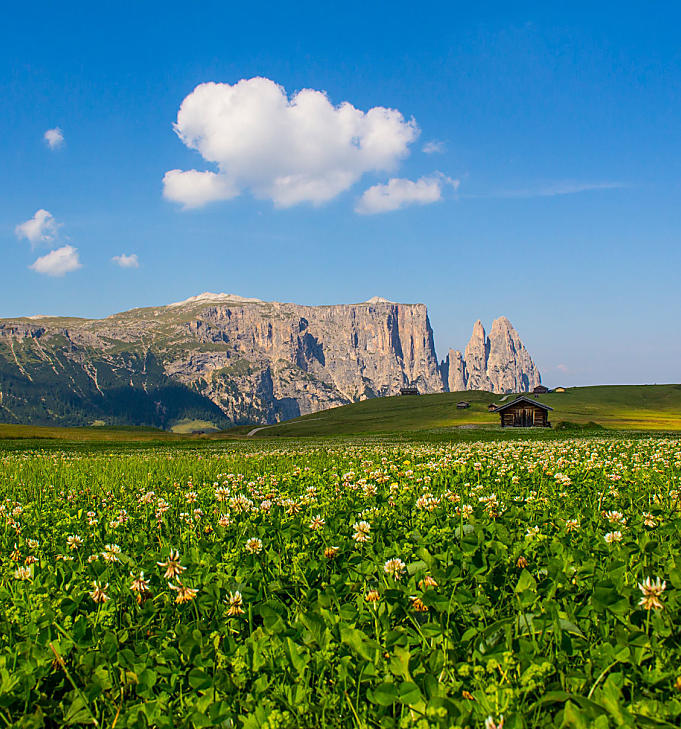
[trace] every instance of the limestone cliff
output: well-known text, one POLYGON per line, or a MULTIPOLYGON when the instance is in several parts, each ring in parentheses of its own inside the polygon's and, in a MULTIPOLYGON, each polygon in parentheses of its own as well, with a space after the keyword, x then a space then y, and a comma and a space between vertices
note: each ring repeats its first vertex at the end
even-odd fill
POLYGON ((356 305, 306 306, 249 299, 227 294, 203 294, 168 306, 133 310, 99 320, 35 317, 0 321, 0 420, 26 420, 25 412, 32 412, 31 422, 82 422, 84 412, 108 422, 125 422, 125 402, 130 401, 144 415, 139 422, 168 425, 189 407, 193 416, 219 422, 272 422, 367 398, 397 394, 402 386, 416 385, 422 393, 444 391, 425 304, 399 304, 377 298, 356 305), (177 406, 178 397, 187 405, 177 406))
POLYGON ((444 381, 449 391, 476 390, 487 390, 495 393, 528 392, 541 383, 541 376, 529 353, 508 319, 502 316, 493 322, 489 337, 479 319, 475 324, 463 357, 459 351, 451 350, 441 367, 444 381))

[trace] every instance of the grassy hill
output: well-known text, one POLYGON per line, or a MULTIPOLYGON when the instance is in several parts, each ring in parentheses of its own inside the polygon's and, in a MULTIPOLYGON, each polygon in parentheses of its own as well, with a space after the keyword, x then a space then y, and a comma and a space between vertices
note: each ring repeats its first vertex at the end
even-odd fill
MULTIPOLYGON (((450 428, 483 427, 496 428, 499 424, 499 415, 487 411, 490 403, 510 402, 515 396, 501 396, 486 392, 470 391, 464 392, 373 399, 304 416, 261 429, 252 437, 298 436, 401 432, 450 428), (455 405, 462 400, 469 402, 471 407, 460 411, 455 405)), ((624 385, 569 388, 563 393, 552 393, 532 397, 554 408, 549 417, 554 426, 563 421, 579 424, 593 422, 608 428, 623 430, 681 430, 681 385, 624 385)))

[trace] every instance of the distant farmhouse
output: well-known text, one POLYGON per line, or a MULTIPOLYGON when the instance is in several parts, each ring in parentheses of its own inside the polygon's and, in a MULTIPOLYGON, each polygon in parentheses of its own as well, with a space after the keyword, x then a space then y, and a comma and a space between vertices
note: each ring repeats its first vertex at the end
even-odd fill
POLYGON ((564 393, 566 392, 566 388, 562 386, 560 386, 555 388, 551 391, 554 393, 564 393))
POLYGON ((406 387, 402 387, 400 390, 400 395, 419 395, 419 391, 417 387, 413 386, 410 386, 406 387))
POLYGON ((550 407, 526 396, 520 396, 511 402, 498 407, 494 410, 500 414, 501 423, 501 427, 551 427, 548 417, 548 412, 554 409, 550 407))
POLYGON ((470 403, 466 401, 461 401, 457 403, 456 407, 459 409, 465 409, 470 407, 470 403))
POLYGON ((543 385, 536 385, 533 390, 533 394, 545 394, 549 392, 549 388, 543 385))

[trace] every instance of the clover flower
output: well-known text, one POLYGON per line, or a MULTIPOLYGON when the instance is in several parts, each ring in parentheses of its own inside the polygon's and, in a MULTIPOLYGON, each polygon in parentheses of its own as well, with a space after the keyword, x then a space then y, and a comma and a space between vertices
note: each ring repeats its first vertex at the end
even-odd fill
POLYGON ((254 554, 261 553, 263 545, 261 539, 255 537, 251 537, 246 541, 245 546, 246 549, 249 553, 254 554))
POLYGON ((418 582, 418 585, 421 590, 425 590, 432 587, 436 587, 439 585, 434 578, 430 575, 426 575, 423 579, 418 582))
POLYGON ((657 525, 652 514, 648 512, 642 512, 643 522, 646 527, 653 528, 657 526, 657 525))
POLYGON ((178 584, 176 585, 169 583, 169 588, 177 592, 177 596, 175 600, 176 604, 182 604, 193 600, 198 592, 198 589, 190 588, 182 584, 181 580, 177 580, 178 584))
POLYGON ((352 538, 358 543, 365 543, 370 539, 370 535, 371 527, 369 523, 365 521, 359 521, 353 525, 354 533, 352 538))
POLYGON ((142 594, 149 592, 149 581, 144 578, 144 572, 140 571, 139 575, 135 576, 133 572, 130 576, 134 578, 131 584, 130 589, 134 592, 142 594))
POLYGON ((120 561, 117 556, 122 552, 120 546, 116 544, 106 544, 104 550, 102 554, 103 559, 107 562, 116 562, 120 561))
POLYGON ((492 716, 488 716, 485 720, 484 729, 503 729, 504 723, 504 718, 502 714, 498 722, 496 722, 492 716))
POLYGON ((622 542, 622 533, 619 531, 614 531, 605 534, 604 539, 607 544, 612 544, 616 542, 622 542))
POLYGON ((399 558, 391 558, 385 562, 384 567, 384 571, 398 581, 402 575, 405 569, 405 565, 403 561, 399 558))
POLYGON ((333 559, 338 555, 339 551, 339 546, 331 546, 325 548, 323 554, 326 559, 333 559))
POLYGON ((15 570, 14 575, 15 579, 24 581, 25 580, 30 580, 32 577, 30 568, 21 566, 15 570))
POLYGON ((242 594, 238 591, 233 592, 235 593, 230 592, 226 602, 229 606, 227 613, 229 617, 235 617, 244 614, 242 594))
POLYGON ((77 535, 69 535, 66 540, 68 548, 72 550, 77 550, 83 545, 83 541, 81 537, 77 535))
POLYGON ((186 568, 180 564, 180 556, 178 551, 171 549, 168 558, 166 562, 157 562, 158 566, 165 568, 164 578, 170 580, 178 577, 186 568))
POLYGON ((105 592, 109 587, 109 583, 102 585, 102 583, 98 581, 92 581, 93 590, 89 592, 90 596, 95 603, 103 603, 109 600, 110 596, 105 592))
POLYGON ((420 597, 416 596, 411 596, 410 598, 412 602, 412 608, 417 612, 428 612, 429 608, 423 602, 420 597))
POLYGON ((662 609, 663 605, 660 599, 662 593, 666 587, 666 581, 661 582, 659 576, 654 583, 648 576, 644 582, 637 584, 643 595, 639 602, 639 606, 643 606, 646 610, 657 609, 662 609))
POLYGON ((380 599, 380 595, 378 591, 372 588, 365 596, 365 600, 370 603, 377 603, 380 599))
POLYGON ((312 518, 309 527, 311 530, 316 531, 320 529, 325 525, 325 521, 322 516, 318 514, 312 518))
POLYGON ((567 532, 578 531, 581 527, 580 521, 577 519, 567 519, 565 523, 565 527, 567 532))

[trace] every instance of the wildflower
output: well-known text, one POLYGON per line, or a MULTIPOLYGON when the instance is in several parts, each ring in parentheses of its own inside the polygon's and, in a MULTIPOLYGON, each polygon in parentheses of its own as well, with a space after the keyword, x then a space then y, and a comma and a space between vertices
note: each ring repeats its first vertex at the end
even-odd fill
POLYGON ((619 531, 614 531, 605 534, 604 539, 606 543, 611 544, 615 542, 620 542, 622 539, 622 533, 619 531))
POLYGON ((190 588, 182 584, 180 580, 178 580, 178 585, 176 586, 169 583, 170 588, 178 593, 175 600, 176 604, 182 604, 193 600, 198 592, 198 589, 190 588))
POLYGON ((405 565, 403 561, 399 558, 393 558, 386 561, 384 565, 384 571, 396 579, 400 579, 401 576, 405 569, 405 565))
POLYGON ((220 526, 224 528, 228 527, 231 523, 231 520, 230 515, 221 514, 218 520, 219 527, 220 526))
POLYGON ((421 590, 425 590, 434 587, 438 587, 438 584, 434 578, 430 575, 426 575, 423 579, 418 582, 418 585, 421 590))
POLYGON ((21 566, 17 568, 14 573, 14 577, 18 580, 30 580, 32 576, 30 568, 21 566))
POLYGON ((531 539, 538 535, 539 533, 539 529, 538 525, 533 527, 529 527, 526 531, 525 536, 527 539, 531 539))
POLYGON ((474 700, 474 698, 472 694, 468 691, 463 689, 462 694, 462 698, 463 698, 467 700, 474 700))
POLYGON ((99 555, 97 554, 93 554, 88 557, 87 562, 90 563, 97 561, 99 559, 99 555))
POLYGON ((93 590, 89 592, 90 597, 92 598, 95 603, 103 603, 109 600, 110 596, 106 592, 109 586, 109 582, 103 585, 98 581, 93 581, 93 590))
POLYGON ((107 562, 119 562, 118 556, 121 552, 120 546, 116 544, 106 544, 104 552, 102 554, 103 559, 107 562))
POLYGON ((607 512, 605 512, 604 515, 611 523, 617 523, 622 525, 626 525, 627 520, 621 512, 613 510, 607 512))
POLYGON ((643 606, 646 610, 655 609, 662 609, 663 605, 660 599, 662 593, 666 587, 666 581, 661 582, 659 576, 654 583, 648 576, 646 580, 638 585, 643 595, 639 602, 639 606, 643 606))
POLYGON ((325 548, 324 552, 324 556, 326 559, 330 559, 334 558, 338 555, 339 551, 339 546, 332 546, 325 548))
POLYGON ((197 501, 198 496, 197 492, 193 491, 192 491, 185 493, 185 498, 188 503, 193 503, 197 501))
POLYGON ((38 558, 33 555, 27 555, 24 561, 24 564, 29 565, 39 562, 38 558))
POLYGON ((228 616, 233 617, 244 614, 242 594, 238 591, 233 592, 235 593, 230 592, 227 601, 229 608, 227 612, 228 616))
POLYGON ((314 531, 315 531, 321 528, 325 525, 325 521, 320 514, 313 517, 309 525, 309 528, 314 531))
POLYGON ((149 581, 144 578, 144 572, 140 570, 139 576, 135 577, 133 572, 130 576, 134 578, 132 583, 130 589, 134 592, 142 594, 149 592, 149 581))
POLYGON ((170 580, 178 577, 186 568, 180 564, 180 556, 178 551, 171 549, 168 558, 166 562, 157 562, 157 565, 165 568, 164 578, 170 580))
POLYGON ((77 550, 83 545, 83 541, 81 537, 77 535, 69 535, 66 540, 69 549, 73 550, 77 550))
POLYGON ((34 539, 28 539, 27 542, 28 547, 32 550, 36 550, 39 546, 39 541, 34 539))
POLYGON ((216 488, 214 493, 216 501, 220 502, 224 502, 229 498, 230 492, 229 488, 223 486, 219 486, 221 487, 216 488))
POLYGON ((370 603, 377 603, 380 599, 380 595, 378 591, 372 588, 365 596, 365 600, 370 603))
POLYGON ((523 555, 519 556, 517 560, 516 565, 519 569, 523 569, 527 567, 528 565, 528 561, 523 555))
POLYGON ((19 561, 21 557, 21 554, 18 548, 16 543, 14 543, 14 549, 10 554, 10 559, 13 561, 19 561))
POLYGON ((653 517, 653 515, 648 512, 642 512, 643 522, 646 527, 653 528, 657 525, 653 517))
POLYGON ((254 554, 260 553, 262 550, 262 541, 258 538, 252 537, 247 540, 245 544, 245 548, 249 553, 254 554))
POLYGON ((354 533, 353 538, 356 542, 361 543, 367 542, 370 538, 370 533, 371 527, 369 523, 365 521, 359 521, 353 525, 354 533))
POLYGON ((417 612, 426 612, 430 609, 423 602, 420 597, 415 596, 411 596, 412 604, 412 608, 417 612))
POLYGON ((503 729, 504 718, 502 714, 498 723, 494 720, 492 716, 488 716, 485 720, 484 729, 503 729))
POLYGON ((568 519, 565 523, 565 527, 567 532, 579 531, 580 527, 580 521, 577 519, 568 519))

